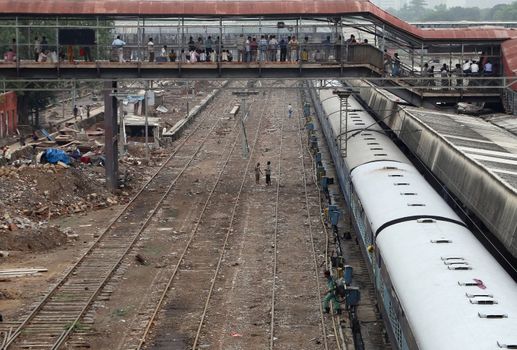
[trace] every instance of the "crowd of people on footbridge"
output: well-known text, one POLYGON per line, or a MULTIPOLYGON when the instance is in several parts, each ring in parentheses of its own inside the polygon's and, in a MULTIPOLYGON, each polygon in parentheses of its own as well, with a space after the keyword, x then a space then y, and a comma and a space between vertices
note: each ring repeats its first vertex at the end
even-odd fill
MULTIPOLYGON (((303 62, 326 63, 347 61, 351 46, 362 45, 369 45, 367 38, 359 42, 352 33, 346 41, 339 35, 316 34, 311 37, 305 34, 301 40, 295 35, 260 34, 256 35, 240 34, 223 43, 220 37, 207 34, 203 36, 190 36, 184 44, 160 45, 155 45, 153 38, 149 37, 146 44, 136 46, 126 43, 119 34, 111 44, 111 60, 121 62, 133 61, 164 62, 179 62, 188 64, 222 62, 257 63, 292 63, 303 62)), ((482 85, 475 77, 494 77, 498 70, 497 61, 482 53, 479 60, 468 60, 448 65, 444 62, 439 70, 435 70, 435 66, 425 63, 417 72, 405 70, 398 52, 391 54, 385 48, 382 68, 384 76, 398 77, 419 75, 423 78, 419 85, 433 87, 439 85, 443 87, 471 85, 482 85)), ((34 61, 56 63, 60 61, 75 63, 77 58, 89 62, 93 61, 93 47, 89 46, 76 47, 69 45, 58 47, 50 45, 45 36, 40 37, 36 36, 29 48, 29 54, 34 61)), ((18 58, 17 52, 18 46, 14 37, 8 50, 4 54, 4 62, 15 62, 18 58)))
MULTIPOLYGON (((463 64, 459 59, 452 68, 453 62, 448 65, 444 62, 438 71, 434 65, 430 65, 427 61, 420 69, 419 74, 423 79, 417 83, 423 87, 433 87, 440 86, 445 89, 453 86, 457 88, 461 88, 467 85, 489 85, 493 83, 491 80, 481 81, 477 78, 483 77, 486 78, 495 77, 498 70, 496 59, 488 57, 483 51, 478 60, 470 59, 464 60, 463 64)), ((392 57, 385 48, 384 53, 384 75, 399 78, 397 77, 416 75, 416 73, 403 69, 401 60, 397 52, 392 57)))
MULTIPOLYGON (((349 39, 344 42, 339 35, 335 40, 331 40, 331 36, 326 36, 326 38, 316 43, 307 36, 300 41, 295 35, 281 36, 277 38, 277 35, 248 35, 240 34, 235 43, 230 45, 223 43, 219 36, 214 37, 210 35, 205 39, 200 36, 195 39, 191 35, 184 48, 169 48, 164 44, 159 50, 159 55, 156 55, 157 51, 153 38, 149 38, 145 47, 146 53, 145 59, 151 62, 173 62, 180 61, 186 63, 209 62, 242 62, 246 63, 257 62, 308 62, 339 61, 343 56, 343 51, 348 45, 369 44, 367 39, 360 43, 355 40, 355 36, 351 35, 349 39)), ((124 63, 127 59, 132 60, 133 56, 127 57, 125 49, 127 44, 118 35, 112 44, 118 61, 124 63)))

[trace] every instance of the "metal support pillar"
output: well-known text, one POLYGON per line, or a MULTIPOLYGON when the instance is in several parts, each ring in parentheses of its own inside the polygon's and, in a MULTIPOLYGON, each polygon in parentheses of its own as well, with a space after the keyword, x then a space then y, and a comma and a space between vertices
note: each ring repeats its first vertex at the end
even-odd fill
MULTIPOLYGON (((95 30, 96 42, 96 59, 93 60, 96 61, 101 60, 100 53, 100 39, 99 30, 95 30)), ((97 28, 99 28, 100 27, 100 23, 99 16, 96 16, 96 20, 97 28)))
POLYGON ((339 136, 339 143, 338 143, 340 151, 344 158, 348 157, 347 156, 347 151, 348 129, 348 99, 353 91, 347 90, 334 90, 332 94, 337 95, 340 101, 340 105, 339 136), (344 117, 345 125, 345 129, 343 132, 343 108, 345 112, 345 119, 344 117), (342 141, 344 135, 345 137, 345 147, 343 151, 342 145, 342 141))
MULTIPOLYGON (((423 71, 422 71, 424 68, 424 44, 423 41, 421 45, 420 60, 420 76, 425 75, 423 71)), ((425 81, 424 84, 426 84, 429 82, 425 81)))
POLYGON ((241 117, 239 123, 240 123, 241 135, 242 144, 243 158, 247 159, 249 155, 249 148, 245 126, 245 122, 247 118, 247 113, 246 98, 252 95, 258 95, 258 91, 236 91, 231 94, 238 97, 241 97, 241 117))
POLYGON ((247 135, 244 123, 246 118, 247 118, 246 101, 246 97, 242 96, 241 102, 242 104, 243 109, 241 114, 240 123, 241 132, 242 140, 242 144, 243 158, 247 159, 249 154, 249 148, 247 139, 247 135))
POLYGON ((190 92, 189 81, 186 81, 186 114, 185 118, 187 118, 189 115, 190 111, 189 100, 190 92))
POLYGON ((119 97, 118 101, 119 127, 119 133, 118 152, 120 156, 124 155, 125 151, 125 144, 126 142, 125 131, 124 110, 123 99, 128 97, 127 96, 125 97, 119 97))
POLYGON ((148 131, 148 106, 149 98, 148 96, 149 92, 149 88, 152 88, 151 83, 151 81, 147 81, 149 82, 146 82, 146 87, 144 97, 145 102, 144 103, 144 107, 145 127, 145 158, 148 164, 150 159, 149 154, 148 131))
POLYGON ((383 23, 382 28, 382 33, 381 48, 380 48, 382 52, 383 53, 384 53, 385 45, 385 26, 383 23))
POLYGON ((106 81, 104 84, 104 114, 105 136, 105 147, 104 149, 106 161, 105 165, 106 173, 106 183, 108 188, 113 191, 118 188, 118 162, 117 139, 117 98, 111 95, 116 92, 117 86, 117 82, 106 81))

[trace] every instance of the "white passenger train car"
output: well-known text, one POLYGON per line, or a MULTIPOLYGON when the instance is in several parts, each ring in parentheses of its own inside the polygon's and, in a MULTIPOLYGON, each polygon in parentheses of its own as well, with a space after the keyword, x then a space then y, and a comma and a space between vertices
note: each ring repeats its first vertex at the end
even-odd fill
POLYGON ((419 172, 354 98, 349 98, 348 123, 342 122, 340 127, 339 99, 328 90, 314 91, 311 92, 319 118, 336 165, 339 181, 354 215, 356 229, 369 263, 392 342, 400 349, 459 350, 517 349, 517 284, 479 242, 462 221, 426 181, 419 172), (339 149, 339 134, 347 135, 341 142, 341 153, 339 149), (349 130, 343 130, 345 123, 349 130))

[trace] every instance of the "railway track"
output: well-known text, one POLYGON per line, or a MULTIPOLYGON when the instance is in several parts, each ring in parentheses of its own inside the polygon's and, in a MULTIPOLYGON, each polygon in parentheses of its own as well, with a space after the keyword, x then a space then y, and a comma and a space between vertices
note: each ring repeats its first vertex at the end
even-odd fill
POLYGON ((242 191, 249 172, 249 167, 255 147, 258 133, 263 116, 262 113, 258 121, 251 119, 246 129, 256 129, 255 137, 250 148, 250 156, 248 161, 243 161, 241 155, 234 153, 238 141, 236 137, 214 183, 188 239, 182 250, 160 298, 159 305, 163 305, 167 299, 169 302, 162 311, 160 306, 155 309, 146 329, 146 334, 136 348, 140 349, 146 347, 161 349, 174 349, 197 348, 213 292, 220 270, 230 235, 233 231, 233 226, 242 191), (155 322, 160 323, 157 336, 147 345, 144 339, 152 329, 155 322), (180 334, 191 334, 191 336, 177 336, 172 339, 165 334, 164 328, 181 330, 180 334), (200 304, 192 305, 192 292, 193 288, 199 296, 196 300, 200 304), (229 176, 228 172, 236 170, 242 173, 242 177, 229 176), (178 287, 173 291, 174 286, 186 287, 185 282, 189 286, 182 291, 178 287), (183 308, 184 303, 190 304, 188 309, 183 308), (186 319, 190 319, 189 325, 183 323, 186 319), (219 206, 221 202, 229 204, 225 206, 219 206), (207 232, 212 235, 207 237, 207 232), (167 317, 171 313, 173 317, 167 317))
POLYGON ((224 104, 214 102, 205 113, 205 117, 201 120, 190 134, 186 135, 183 140, 150 180, 143 187, 99 236, 92 246, 43 298, 16 328, 8 333, 2 345, 2 349, 30 348, 37 349, 59 349, 77 327, 79 321, 112 277, 124 258, 127 256, 150 221, 182 175, 195 159, 205 143, 219 124, 220 119, 215 110, 224 106, 224 104), (180 151, 189 150, 184 165, 178 168, 172 160, 180 156, 180 151), (189 144, 195 134, 198 138, 189 144), (206 131, 202 137, 196 134, 206 131), (165 192, 158 192, 164 188, 165 192))
POLYGON ((286 160, 282 158, 283 140, 281 143, 279 155, 277 191, 275 218, 274 250, 273 259, 273 282, 271 300, 271 322, 269 350, 300 346, 300 339, 304 340, 303 346, 314 348, 333 349, 340 349, 338 329, 334 327, 334 337, 336 344, 330 344, 326 323, 321 304, 321 296, 322 288, 319 282, 321 273, 321 266, 325 264, 327 253, 327 235, 323 236, 324 258, 318 261, 314 224, 319 222, 321 215, 319 204, 319 195, 314 190, 310 192, 307 172, 311 173, 312 169, 305 162, 306 153, 303 146, 302 125, 300 121, 300 108, 297 108, 296 118, 298 123, 286 132, 282 123, 282 140, 285 132, 291 138, 290 134, 295 134, 294 141, 286 144, 292 146, 298 144, 297 151, 300 161, 298 165, 292 160, 286 160), (295 210, 299 203, 293 203, 286 195, 288 191, 280 189, 285 187, 293 190, 301 190, 304 198, 305 222, 303 226, 288 220, 294 210, 288 210, 291 205, 295 210), (309 281, 314 290, 312 296, 305 294, 305 301, 296 300, 296 291, 289 286, 296 286, 296 280, 309 281), (301 179, 301 185, 294 188, 289 188, 287 184, 281 184, 282 174, 282 161, 284 161, 285 173, 299 172, 301 179), (303 255, 297 256, 292 256, 289 251, 289 245, 304 245, 306 249, 303 255), (293 328, 298 335, 298 340, 288 336, 293 328), (290 235, 289 239, 283 238, 280 243, 278 238, 281 233, 285 237, 286 232, 290 235), (312 306, 305 309, 299 306, 302 301, 312 306), (300 314, 305 315, 304 322, 300 322, 300 314), (314 331, 315 327, 319 328, 319 337, 314 331), (314 314, 314 309, 318 309, 317 319, 314 314), (278 250, 282 250, 282 254, 278 255, 278 250), (291 315, 298 314, 296 318, 291 315))

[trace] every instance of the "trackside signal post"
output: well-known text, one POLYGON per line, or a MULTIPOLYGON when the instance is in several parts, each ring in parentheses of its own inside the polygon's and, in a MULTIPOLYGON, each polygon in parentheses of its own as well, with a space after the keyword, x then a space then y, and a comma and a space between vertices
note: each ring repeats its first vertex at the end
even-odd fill
POLYGON ((117 90, 117 81, 107 81, 104 85, 104 115, 105 137, 105 145, 104 150, 106 159, 105 163, 106 179, 106 183, 108 188, 113 191, 118 187, 118 155, 117 146, 118 142, 117 131, 117 104, 118 106, 117 97, 113 95, 117 90))
POLYGON ((231 93, 236 96, 241 97, 241 101, 242 111, 240 121, 243 157, 247 160, 249 153, 249 148, 245 126, 244 122, 245 122, 248 116, 248 111, 246 105, 246 98, 253 95, 256 95, 260 92, 256 91, 236 91, 231 93))

